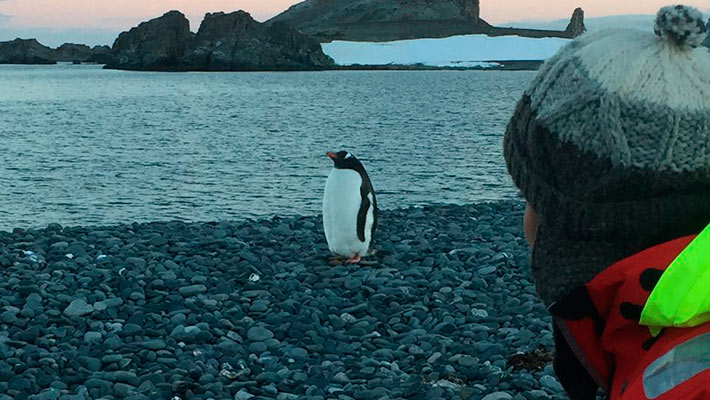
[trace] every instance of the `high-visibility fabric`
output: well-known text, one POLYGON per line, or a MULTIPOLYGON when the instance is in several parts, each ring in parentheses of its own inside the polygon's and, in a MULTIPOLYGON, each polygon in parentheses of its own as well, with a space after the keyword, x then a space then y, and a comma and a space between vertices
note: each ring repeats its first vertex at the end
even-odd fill
POLYGON ((640 323, 650 327, 653 335, 657 335, 663 327, 694 327, 710 321, 710 225, 683 250, 663 274, 644 307, 640 323))
MULTIPOLYGON (((659 381, 655 381, 644 373, 656 362, 674 349, 681 347, 686 343, 700 337, 710 334, 710 324, 705 324, 694 328, 666 328, 661 335, 658 343, 651 348, 649 352, 639 355, 639 359, 636 363, 637 368, 612 389, 611 400, 642 400, 646 399, 657 400, 710 400, 710 370, 705 369, 682 380, 677 379, 666 383, 667 387, 662 391, 653 390, 653 386, 658 385, 659 381), (627 386, 621 388, 625 382, 627 386)), ((664 368, 671 368, 673 364, 665 364, 664 368)))
MULTIPOLYGON (((650 364, 645 370, 643 376, 643 386, 646 396, 652 399, 657 398, 671 391, 703 373, 710 373, 710 333, 705 333, 676 346, 668 352, 650 364)), ((710 381, 706 381, 708 388, 710 390, 710 381)))
POLYGON ((665 367, 677 367, 676 363, 687 362, 687 358, 667 356, 677 350, 687 354, 689 344, 694 339, 710 333, 710 322, 693 327, 665 327, 659 335, 652 336, 648 326, 640 324, 644 307, 670 265, 693 243, 704 243, 695 237, 689 236, 654 247, 612 265, 591 281, 550 307, 550 311, 575 354, 591 375, 609 395, 610 400, 710 400, 710 371, 701 367, 691 373, 669 374, 658 367, 658 359, 672 360, 665 367), (671 382, 662 382, 668 375, 673 377, 671 382), (646 388, 655 397, 649 397, 646 388))

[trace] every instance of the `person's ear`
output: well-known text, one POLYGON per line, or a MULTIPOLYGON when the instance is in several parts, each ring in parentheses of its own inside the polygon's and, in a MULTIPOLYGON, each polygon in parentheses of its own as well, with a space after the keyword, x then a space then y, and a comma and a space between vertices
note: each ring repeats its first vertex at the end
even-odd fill
POLYGON ((526 204, 526 209, 524 219, 524 230, 525 236, 531 248, 533 247, 535 242, 538 225, 538 215, 534 209, 529 204, 526 204))

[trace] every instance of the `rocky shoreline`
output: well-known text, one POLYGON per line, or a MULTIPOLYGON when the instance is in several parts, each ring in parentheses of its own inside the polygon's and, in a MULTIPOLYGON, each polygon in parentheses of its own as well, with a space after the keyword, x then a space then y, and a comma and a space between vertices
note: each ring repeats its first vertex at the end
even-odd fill
POLYGON ((0 232, 0 399, 257 399, 535 399, 564 398, 548 364, 551 345, 550 321, 530 282, 527 251, 521 229, 523 205, 515 200, 466 206, 444 205, 382 212, 375 253, 361 266, 331 264, 318 217, 296 217, 254 221, 207 223, 168 222, 98 227, 63 227, 53 224, 44 229, 0 232))

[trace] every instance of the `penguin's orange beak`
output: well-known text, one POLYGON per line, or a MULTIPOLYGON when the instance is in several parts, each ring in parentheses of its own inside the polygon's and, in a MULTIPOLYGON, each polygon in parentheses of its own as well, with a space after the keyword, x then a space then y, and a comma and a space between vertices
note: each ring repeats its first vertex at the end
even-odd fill
POLYGON ((335 160, 337 157, 335 153, 331 152, 327 152, 326 155, 333 160, 335 160))

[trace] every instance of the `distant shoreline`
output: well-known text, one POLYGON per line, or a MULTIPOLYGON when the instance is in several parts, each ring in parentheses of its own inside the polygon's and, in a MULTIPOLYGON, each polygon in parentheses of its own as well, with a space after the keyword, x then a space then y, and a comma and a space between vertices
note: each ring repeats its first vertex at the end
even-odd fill
MULTIPOLYGON (((137 72, 281 72, 336 71, 535 71, 539 69, 545 60, 513 60, 511 61, 486 61, 481 63, 496 64, 496 65, 487 67, 479 66, 434 66, 422 64, 412 64, 406 65, 396 64, 374 65, 341 65, 330 68, 312 69, 261 69, 234 71, 190 70, 165 70, 161 71, 149 70, 129 70, 137 72)), ((60 65, 64 66, 69 65, 82 65, 101 66, 106 64, 85 62, 83 63, 60 62, 52 64, 34 64, 28 63, 24 64, 0 63, 0 65, 60 65)))
POLYGON ((335 70, 404 70, 425 70, 434 71, 439 70, 478 71, 537 71, 542 65, 545 60, 515 60, 511 61, 486 61, 481 63, 497 64, 498 65, 488 67, 480 66, 433 66, 421 64, 401 65, 396 64, 380 65, 360 65, 338 66, 332 69, 335 70))

